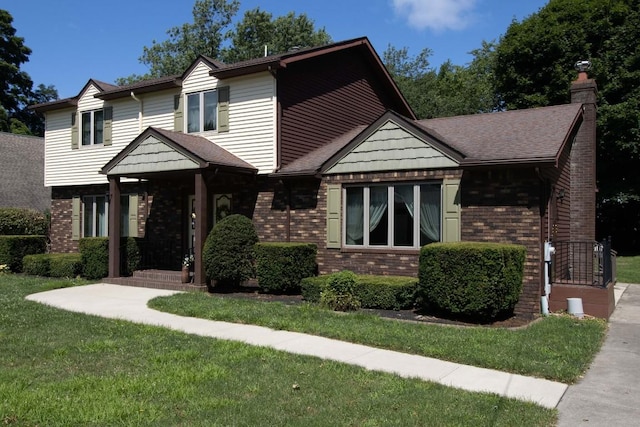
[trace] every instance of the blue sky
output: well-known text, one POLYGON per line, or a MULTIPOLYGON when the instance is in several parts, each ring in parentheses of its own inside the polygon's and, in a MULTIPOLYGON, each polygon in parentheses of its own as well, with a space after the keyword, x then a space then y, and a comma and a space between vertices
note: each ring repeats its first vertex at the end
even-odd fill
MULTIPOLYGON (((143 74, 147 69, 137 61, 144 46, 166 39, 166 29, 191 21, 193 0, 112 0, 105 2, 81 0, 32 1, 28 0, 0 0, 0 7, 9 11, 14 19, 13 26, 33 51, 29 62, 21 66, 31 77, 35 84, 55 85, 61 98, 76 96, 90 77, 112 83, 116 78, 134 74, 143 74)), ((543 7, 549 0, 299 0, 294 2, 283 0, 241 0, 241 9, 237 16, 240 20, 245 11, 258 7, 278 17, 289 12, 306 13, 318 27, 324 27, 335 41, 367 35, 380 56, 389 44, 399 48, 407 46, 411 55, 416 55, 425 47, 432 49, 431 63, 435 68, 448 59, 458 65, 464 65, 472 59, 468 52, 481 46, 481 41, 499 39, 513 19, 520 21, 543 7)))

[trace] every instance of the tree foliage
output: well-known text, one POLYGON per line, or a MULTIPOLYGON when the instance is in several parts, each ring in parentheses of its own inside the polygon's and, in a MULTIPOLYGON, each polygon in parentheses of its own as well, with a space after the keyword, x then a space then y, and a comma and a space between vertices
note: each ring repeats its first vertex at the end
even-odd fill
POLYGON ((31 105, 59 98, 57 92, 53 86, 45 86, 40 84, 34 92, 32 80, 29 75, 20 69, 21 65, 27 62, 32 51, 24 43, 24 38, 16 36, 16 29, 12 26, 13 18, 7 10, 0 10, 0 131, 22 134, 43 135, 44 131, 44 122, 42 117, 27 107, 31 105))
POLYGON ((546 7, 521 22, 512 22, 498 46, 495 73, 497 91, 507 108, 524 108, 565 103, 570 99, 569 86, 575 75, 571 67, 578 60, 588 59, 594 65, 588 74, 596 80, 599 89, 598 110, 598 232, 601 236, 614 235, 614 245, 619 248, 639 250, 640 246, 640 175, 636 172, 640 166, 640 49, 637 42, 640 38, 640 0, 550 0, 546 7))
POLYGON ((225 49, 222 56, 223 61, 229 63, 257 58, 265 55, 265 46, 268 54, 274 54, 286 52, 295 47, 299 48, 323 45, 331 42, 331 38, 324 28, 316 30, 313 21, 305 14, 296 15, 292 12, 274 19, 271 13, 257 9, 246 11, 243 18, 230 33, 231 46, 225 49))
POLYGON ((383 55, 383 61, 418 118, 430 118, 469 114, 492 111, 496 108, 496 98, 490 71, 495 57, 494 45, 490 43, 484 43, 482 48, 474 51, 475 59, 468 67, 455 65, 450 61, 446 61, 437 69, 430 67, 428 58, 432 53, 431 49, 425 48, 415 57, 409 56, 407 47, 398 49, 390 45, 383 55))
POLYGON ((151 47, 144 47, 140 62, 149 67, 149 72, 142 75, 132 75, 117 79, 117 84, 130 84, 145 79, 182 74, 199 55, 204 55, 228 63, 263 57, 266 45, 269 54, 286 52, 293 47, 308 47, 329 43, 331 39, 324 29, 316 30, 313 22, 304 14, 297 15, 292 12, 274 19, 272 14, 256 8, 245 12, 243 19, 232 28, 232 22, 240 6, 239 0, 196 0, 193 9, 193 21, 172 28, 167 31, 168 39, 161 42, 153 41, 151 47))

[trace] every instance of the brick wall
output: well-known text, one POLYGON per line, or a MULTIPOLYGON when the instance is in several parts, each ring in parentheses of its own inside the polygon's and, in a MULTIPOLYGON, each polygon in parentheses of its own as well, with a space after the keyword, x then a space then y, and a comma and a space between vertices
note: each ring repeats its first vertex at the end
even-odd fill
POLYGON ((461 185, 462 195, 461 237, 463 241, 477 241, 521 244, 527 249, 523 282, 523 291, 514 312, 521 314, 539 313, 541 274, 540 262, 541 258, 540 236, 541 232, 540 205, 539 193, 540 189, 539 180, 532 169, 514 169, 510 170, 501 170, 465 172, 461 185))

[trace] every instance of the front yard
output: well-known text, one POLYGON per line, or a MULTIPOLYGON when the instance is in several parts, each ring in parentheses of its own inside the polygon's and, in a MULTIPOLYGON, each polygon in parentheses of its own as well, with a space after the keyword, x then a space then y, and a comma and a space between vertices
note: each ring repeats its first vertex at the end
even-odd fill
MULTIPOLYGON (((310 357, 296 356, 243 344, 193 336, 158 328, 67 312, 24 300, 25 295, 73 283, 15 275, 0 275, 0 424, 25 426, 94 425, 98 426, 117 425, 154 426, 159 425, 297 425, 312 426, 335 425, 467 425, 471 426, 554 425, 557 411, 492 395, 466 392, 416 380, 409 380, 310 357)), ((348 329, 357 328, 359 317, 333 316, 349 322, 348 329)), ((432 330, 427 328, 417 340, 429 342, 432 330)), ((361 319, 362 334, 370 333, 367 317, 361 319)), ((527 349, 521 351, 520 358, 528 359, 527 349)), ((501 344, 496 342, 494 353, 499 353, 501 344)), ((568 327, 580 330, 576 322, 568 327)), ((212 299, 201 296, 204 304, 212 299)), ((386 331, 384 341, 391 339, 386 331)))

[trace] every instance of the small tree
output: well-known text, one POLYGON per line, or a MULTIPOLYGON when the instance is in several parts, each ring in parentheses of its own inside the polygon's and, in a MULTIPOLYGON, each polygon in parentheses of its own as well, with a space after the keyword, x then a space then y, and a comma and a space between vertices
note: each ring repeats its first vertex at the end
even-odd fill
POLYGON ((236 213, 225 218, 216 225, 206 239, 203 251, 203 260, 207 277, 222 284, 237 285, 241 282, 255 276, 254 257, 254 246, 259 240, 254 226, 250 219, 236 213))

